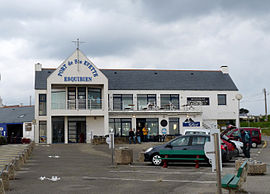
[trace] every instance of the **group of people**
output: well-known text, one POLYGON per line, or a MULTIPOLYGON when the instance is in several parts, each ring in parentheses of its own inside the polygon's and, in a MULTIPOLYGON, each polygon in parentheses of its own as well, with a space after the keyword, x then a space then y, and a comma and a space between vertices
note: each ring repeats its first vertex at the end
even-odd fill
POLYGON ((136 129, 130 129, 129 132, 129 144, 131 144, 133 140, 134 144, 136 144, 136 139, 138 143, 141 144, 142 140, 145 142, 149 141, 148 140, 148 130, 146 126, 142 129, 143 130, 137 129, 136 133, 135 130, 136 129))

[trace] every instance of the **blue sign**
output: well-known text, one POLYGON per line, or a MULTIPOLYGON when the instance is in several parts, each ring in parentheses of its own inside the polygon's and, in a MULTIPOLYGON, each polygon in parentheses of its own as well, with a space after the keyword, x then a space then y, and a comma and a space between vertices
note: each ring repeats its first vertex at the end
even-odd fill
POLYGON ((200 122, 183 122, 183 127, 200 127, 200 122))
POLYGON ((7 132, 6 125, 5 124, 1 125, 0 123, 0 136, 2 136, 6 137, 7 136, 7 132))
POLYGON ((162 134, 165 134, 163 135, 167 134, 167 129, 166 128, 162 128, 162 134))
POLYGON ((79 62, 76 58, 74 61, 68 61, 67 64, 63 64, 59 70, 58 72, 58 76, 62 77, 63 75, 63 74, 68 67, 74 64, 81 64, 84 63, 82 64, 88 67, 88 68, 92 73, 95 78, 96 76, 97 78, 98 74, 95 68, 92 64, 85 60, 84 62, 80 61, 79 62))
POLYGON ((91 82, 92 81, 92 77, 82 77, 77 76, 73 77, 64 77, 64 81, 79 82, 91 82))

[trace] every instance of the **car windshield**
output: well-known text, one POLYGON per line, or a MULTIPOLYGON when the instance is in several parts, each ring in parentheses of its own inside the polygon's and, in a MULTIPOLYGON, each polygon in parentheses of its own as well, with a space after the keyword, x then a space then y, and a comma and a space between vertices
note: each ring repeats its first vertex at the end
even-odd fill
POLYGON ((200 131, 188 131, 184 134, 188 135, 193 134, 206 134, 206 132, 200 131))
POLYGON ((229 139, 226 135, 223 135, 222 138, 226 140, 230 140, 229 139))

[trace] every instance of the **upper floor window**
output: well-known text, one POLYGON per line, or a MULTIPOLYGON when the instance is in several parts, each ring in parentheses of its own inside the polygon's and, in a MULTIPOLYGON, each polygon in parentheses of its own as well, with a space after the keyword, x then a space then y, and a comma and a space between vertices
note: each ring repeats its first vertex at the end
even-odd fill
POLYGON ((226 98, 226 94, 218 94, 218 105, 227 105, 226 98))
POLYGON ((66 93, 65 88, 61 88, 63 89, 52 89, 51 96, 51 108, 54 109, 65 109, 66 105, 66 93))
POLYGON ((207 106, 205 105, 210 105, 210 102, 209 97, 187 97, 187 105, 199 106, 202 105, 207 106))
POLYGON ((47 113, 46 108, 46 102, 47 102, 46 98, 46 94, 39 94, 39 116, 46 116, 46 111, 47 113))
POLYGON ((131 94, 114 94, 113 97, 113 108, 114 110, 118 110, 131 109, 133 105, 133 95, 131 94))
POLYGON ((177 94, 162 94, 160 95, 161 99, 161 108, 168 109, 179 109, 179 95, 177 94))
POLYGON ((156 95, 154 94, 138 94, 137 97, 137 104, 138 110, 140 110, 147 109, 148 105, 150 105, 155 106, 156 104, 156 95))
POLYGON ((102 107, 102 97, 101 88, 88 88, 88 109, 101 109, 102 107))

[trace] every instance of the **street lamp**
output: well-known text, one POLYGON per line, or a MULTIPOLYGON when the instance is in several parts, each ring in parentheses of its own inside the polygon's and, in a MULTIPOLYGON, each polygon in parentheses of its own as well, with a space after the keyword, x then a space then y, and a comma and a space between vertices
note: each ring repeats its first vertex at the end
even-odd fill
POLYGON ((235 97, 238 101, 238 120, 237 127, 240 128, 240 100, 242 99, 242 95, 238 93, 238 95, 237 93, 235 97))

